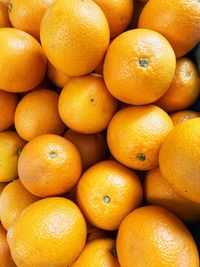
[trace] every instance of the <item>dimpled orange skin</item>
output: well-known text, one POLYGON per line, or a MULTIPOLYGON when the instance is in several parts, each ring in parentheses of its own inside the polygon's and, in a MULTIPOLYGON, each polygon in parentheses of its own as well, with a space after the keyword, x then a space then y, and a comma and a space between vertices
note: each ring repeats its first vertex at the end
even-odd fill
POLYGON ((67 81, 71 78, 70 77, 61 71, 57 70, 48 60, 47 67, 47 75, 48 77, 52 82, 53 83, 60 88, 62 88, 66 85, 67 81))
POLYGON ((68 129, 63 136, 64 137, 75 145, 79 151, 82 159, 83 166, 83 170, 87 169, 96 163, 105 159, 107 154, 107 146, 105 134, 101 133, 90 135, 82 134, 75 132, 70 129, 68 129))
POLYGON ((9 17, 13 27, 24 31, 28 33, 38 40, 40 40, 40 25, 43 17, 47 9, 54 1, 55 0, 30 0, 32 1, 26 0, 10 0, 8 8, 9 10, 9 17))
POLYGON ((107 136, 107 141, 110 151, 115 158, 120 162, 126 166, 134 169, 143 170, 148 170, 153 168, 158 165, 158 160, 159 152, 161 145, 168 134, 173 128, 173 123, 168 114, 158 107, 153 105, 147 105, 145 106, 138 106, 128 107, 121 110, 116 113, 113 117, 108 127, 107 136))
POLYGON ((109 93, 105 85, 103 77, 99 75, 94 74, 90 74, 82 77, 71 78, 66 85, 62 91, 60 95, 58 107, 60 116, 66 125, 71 129, 78 132, 85 134, 92 134, 100 132, 106 129, 112 117, 116 111, 118 103, 116 99, 109 93))
POLYGON ((12 126, 14 122, 14 115, 16 107, 18 102, 18 98, 16 94, 15 93, 11 93, 0 90, 0 108, 1 112, 0 121, 0 131, 6 130, 12 126))
POLYGON ((108 89, 112 95, 121 101, 129 104, 140 105, 151 103, 155 101, 163 95, 167 90, 174 76, 176 64, 174 52, 167 40, 162 36, 160 34, 153 31, 142 29, 135 29, 123 33, 112 42, 107 51, 104 63, 104 78, 108 89))
POLYGON ((35 138, 30 141, 24 148, 20 156, 18 164, 18 170, 19 176, 25 188, 33 194, 40 197, 44 197, 63 194, 69 191, 77 182, 80 177, 82 170, 82 164, 80 155, 77 149, 71 142, 60 136, 56 135, 52 135, 42 135, 35 138))
POLYGON ((157 105, 163 109, 167 112, 173 112, 175 111, 184 109, 192 105, 198 97, 200 93, 200 76, 198 72, 198 70, 196 66, 190 59, 186 58, 181 58, 177 60, 175 76, 168 90, 155 104, 157 105))
POLYGON ((94 165, 83 174, 78 183, 76 196, 77 198, 77 202, 90 224, 105 230, 116 230, 125 216, 130 212, 136 208, 139 207, 142 201, 142 189, 140 181, 137 175, 132 171, 115 161, 104 161, 94 165))
POLYGON ((172 46, 174 50, 177 57, 181 57, 190 51, 199 42, 200 36, 200 19, 199 21, 200 13, 200 5, 198 0, 179 0, 181 1, 171 0, 167 1, 163 0, 150 0, 146 5, 141 14, 138 25, 139 28, 145 28, 154 30, 160 33, 168 39, 172 46))
POLYGON ((36 202, 27 207, 8 230, 7 237, 12 256, 17 265, 21 267, 36 267, 40 266, 45 267, 53 266, 60 267, 65 267, 72 263, 80 254, 85 244, 87 231, 86 228, 86 223, 84 218, 78 207, 71 201, 64 198, 55 197, 53 198, 47 198, 36 202))
POLYGON ((94 70, 100 63, 104 55, 109 44, 110 35, 108 23, 103 12, 97 4, 90 0, 86 0, 82 1, 78 0, 57 0, 47 11, 42 21, 40 34, 42 45, 49 61, 59 70, 70 76, 79 76, 87 74, 94 70))
POLYGON ((0 222, 0 267, 16 267, 15 263, 14 263, 10 253, 10 249, 9 248, 6 237, 6 232, 0 222))
POLYGON ((174 124, 174 126, 175 126, 181 123, 182 122, 186 121, 191 119, 200 117, 200 112, 198 112, 191 110, 184 110, 182 111, 178 111, 171 114, 170 115, 171 118, 174 124))
POLYGON ((144 193, 144 197, 147 204, 152 205, 156 205, 161 206, 172 212, 176 215, 183 221, 186 223, 190 223, 199 222, 200 218, 200 205, 192 202, 192 201, 185 199, 180 195, 179 195, 162 175, 159 168, 148 171, 145 177, 143 185, 144 193))
POLYGON ((46 89, 40 89, 42 90, 37 90, 29 93, 24 96, 17 106, 14 120, 16 129, 19 135, 25 140, 29 141, 38 136, 45 134, 57 134, 59 135, 63 133, 65 126, 60 117, 58 111, 58 104, 59 96, 56 92, 46 89))
POLYGON ((120 264, 121 267, 167 267, 171 266, 176 267, 199 267, 199 258, 197 248, 192 236, 184 224, 174 215, 165 209, 157 206, 145 206, 147 207, 142 207, 132 212, 125 218, 120 226, 117 238, 117 251, 120 264))
POLYGON ((26 142, 21 138, 18 135, 15 131, 3 131, 5 132, 0 132, 0 155, 1 153, 0 162, 0 182, 8 182, 12 180, 17 177, 18 173, 17 168, 19 155, 24 146, 26 142))
POLYGON ((133 13, 134 8, 134 4, 133 0, 92 0, 97 3, 103 11, 104 12, 108 22, 110 30, 110 38, 113 38, 117 36, 124 31, 125 31, 129 24, 131 20, 133 13))
POLYGON ((0 88, 3 90, 13 92, 25 92, 30 90, 37 86, 41 82, 44 77, 46 69, 46 58, 42 48, 40 44, 29 34, 17 29, 11 28, 0 28, 0 41, 1 45, 0 62, 0 88))
POLYGON ((8 184, 4 189, 1 194, 0 201, 0 219, 2 224, 7 231, 9 227, 20 213, 28 206, 39 199, 26 190, 19 179, 17 179, 8 184))
POLYGON ((6 4, 2 1, 0 1, 0 28, 11 27, 11 25, 8 14, 8 9, 6 4))
POLYGON ((102 239, 97 239, 92 241, 87 244, 78 258, 70 267, 99 267, 104 267, 102 266, 111 267, 120 267, 116 254, 115 244, 115 240, 110 238, 100 238, 102 239))
POLYGON ((162 146, 160 151, 159 158, 160 169, 162 174, 174 188, 175 190, 185 198, 200 204, 200 198, 199 200, 200 190, 200 182, 199 178, 200 168, 200 118, 195 118, 190 120, 183 122, 176 126, 167 137, 164 142, 162 146))

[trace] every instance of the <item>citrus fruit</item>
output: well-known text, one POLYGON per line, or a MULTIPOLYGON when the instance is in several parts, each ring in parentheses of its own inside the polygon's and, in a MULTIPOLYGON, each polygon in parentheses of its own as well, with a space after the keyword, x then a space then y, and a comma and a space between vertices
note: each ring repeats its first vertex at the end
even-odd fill
POLYGON ((0 131, 6 130, 12 126, 14 122, 14 115, 16 107, 18 102, 18 98, 16 94, 15 93, 11 93, 0 90, 0 108, 1 112, 0 121, 0 131))
POLYGON ((192 105, 198 97, 200 93, 200 76, 197 69, 196 65, 189 59, 187 58, 181 58, 177 60, 176 66, 176 70, 175 75, 171 84, 169 88, 165 94, 155 103, 157 105, 163 109, 167 112, 173 112, 175 111, 184 109, 192 105))
POLYGON ((60 95, 58 109, 59 107, 59 113, 62 119, 67 126, 71 129, 78 132, 86 134, 92 134, 100 132, 106 129, 112 117, 117 109, 117 100, 112 96, 111 96, 106 87, 102 76, 96 75, 94 74, 90 74, 82 77, 71 78, 63 89, 60 95))
POLYGON ((60 88, 62 88, 66 85, 67 81, 71 78, 70 77, 61 71, 57 70, 48 60, 47 67, 47 75, 48 77, 52 82, 53 83, 60 88))
POLYGON ((28 33, 37 39, 40 40, 40 25, 43 17, 47 9, 54 1, 55 0, 30 0, 32 1, 26 0, 10 0, 8 7, 9 15, 10 20, 14 28, 16 28, 24 31, 28 33))
POLYGON ((113 40, 113 41, 109 47, 105 57, 104 66, 104 74, 105 82, 111 94, 122 102, 135 105, 141 105, 151 103, 155 101, 163 95, 167 90, 174 76, 176 64, 174 51, 168 41, 160 34, 150 30, 142 29, 135 29, 123 33, 113 40))
POLYGON ((65 193, 69 191, 77 182, 81 174, 82 168, 82 164, 80 155, 77 149, 71 142, 60 136, 56 135, 41 135, 31 140, 24 148, 20 156, 18 164, 18 172, 22 183, 28 191, 37 196, 41 197, 45 197, 55 195, 60 195, 65 193))
POLYGON ((132 171, 115 161, 104 161, 94 165, 85 172, 80 179, 77 188, 77 202, 87 219, 92 225, 105 230, 116 230, 125 216, 130 212, 136 208, 139 207, 142 201, 142 189, 140 181, 137 175, 132 171))
POLYGON ((115 244, 115 240, 110 238, 100 238, 102 239, 97 239, 92 241, 87 244, 78 258, 70 267, 99 267, 104 267, 102 266, 111 267, 120 267, 117 257, 116 253, 115 244))
POLYGON ((181 123, 175 127, 169 134, 164 141, 161 148, 159 158, 160 168, 162 174, 174 188, 175 190, 185 198, 200 204, 200 198, 199 200, 200 190, 200 182, 199 178, 200 168, 200 118, 196 118, 181 123))
POLYGON ((18 179, 9 183, 3 190, 0 197, 0 219, 2 224, 6 230, 7 230, 19 214, 28 206, 34 202, 38 200, 38 198, 26 190, 19 179, 18 179))
POLYGON ((125 218, 120 226, 117 238, 117 251, 120 264, 121 267, 168 267, 170 266, 199 267, 199 258, 196 245, 189 231, 183 223, 173 214, 163 208, 155 206, 145 206, 147 207, 142 207, 132 212, 125 218))
POLYGON ((10 27, 11 25, 8 14, 8 9, 6 4, 2 1, 0 1, 0 28, 10 27))
POLYGON ((57 0, 47 11, 42 20, 40 34, 42 45, 49 61, 59 70, 70 76, 79 76, 87 74, 95 69, 101 61, 109 44, 109 40, 110 36, 108 23, 104 14, 100 7, 97 4, 90 0, 86 0, 82 1, 78 0, 57 0))
POLYGON ((0 88, 3 90, 13 92, 25 92, 30 90, 37 86, 42 80, 45 74, 46 68, 46 58, 41 46, 32 36, 27 33, 17 29, 11 28, 0 28, 0 41, 1 45, 0 62, 0 88))
POLYGON ((8 182, 17 177, 18 173, 17 168, 19 156, 25 144, 25 141, 21 138, 18 135, 15 131, 3 131, 5 132, 0 132, 0 155, 1 153, 0 161, 0 182, 8 182))
POLYGON ((139 22, 138 24, 139 28, 145 28, 157 31, 167 38, 171 44, 174 50, 177 57, 181 57, 190 51, 197 44, 200 39, 200 19, 199 21, 200 13, 200 5, 198 0, 178 0, 180 1, 172 0, 167 1, 163 0, 150 0, 146 5, 143 10, 140 16, 139 22))
POLYGON ((80 254, 85 244, 86 238, 86 225, 84 217, 77 206, 72 202, 64 198, 54 197, 48 198, 35 202, 25 209, 8 230, 7 237, 12 256, 17 266, 24 267, 36 267, 40 266, 45 267, 51 266, 62 267, 67 266, 73 262, 80 254))
POLYGON ((59 96, 56 92, 46 89, 42 89, 38 90, 34 90, 33 92, 30 92, 24 96, 17 106, 14 119, 15 123, 16 130, 20 136, 24 139, 28 141, 40 135, 45 134, 57 134, 59 135, 63 133, 65 126, 60 117, 58 111, 58 104, 59 96))
POLYGON ((171 118, 175 126, 181 123, 182 122, 186 121, 191 119, 200 117, 200 112, 198 112, 191 110, 181 110, 183 111, 178 111, 171 114, 170 115, 171 118))
POLYGON ((88 135, 75 132, 70 129, 68 130, 67 130, 63 136, 64 137, 75 145, 79 151, 82 159, 83 166, 83 170, 87 169, 96 163, 105 159, 107 154, 107 147, 106 138, 104 134, 102 133, 88 135))
POLYGON ((147 204, 152 205, 156 205, 161 206, 167 209, 172 212, 176 215, 183 221, 187 223, 192 223, 200 221, 200 205, 186 199, 185 199, 174 190, 174 189, 162 175, 159 168, 148 171, 145 177, 143 186, 144 190, 144 196, 147 204))
POLYGON ((158 107, 153 105, 147 105, 145 106, 135 106, 129 107, 122 109, 115 114, 110 123, 108 127, 107 136, 107 140, 110 151, 115 158, 120 162, 126 166, 135 169, 142 170, 146 170, 151 169, 157 166, 158 162, 159 152, 161 145, 168 134, 173 128, 173 123, 167 113, 158 107))
POLYGON ((6 237, 6 232, 0 222, 0 267, 16 267, 15 263, 13 261, 10 253, 10 249, 9 249, 6 237))
POLYGON ((107 19, 109 25, 110 31, 110 38, 114 38, 115 37, 124 31, 125 31, 129 24, 131 20, 133 14, 134 4, 133 0, 92 0, 97 3, 103 11, 107 19))

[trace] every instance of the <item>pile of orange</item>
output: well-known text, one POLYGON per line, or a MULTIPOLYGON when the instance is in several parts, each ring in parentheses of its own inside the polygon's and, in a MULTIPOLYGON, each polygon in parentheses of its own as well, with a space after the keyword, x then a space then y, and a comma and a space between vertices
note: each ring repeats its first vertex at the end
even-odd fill
POLYGON ((190 108, 200 95, 200 73, 190 53, 200 40, 200 1, 196 0, 50 0, 0 0, 0 211, 0 267, 178 267, 200 267, 198 247, 188 228, 192 223, 200 223, 200 114, 190 108))

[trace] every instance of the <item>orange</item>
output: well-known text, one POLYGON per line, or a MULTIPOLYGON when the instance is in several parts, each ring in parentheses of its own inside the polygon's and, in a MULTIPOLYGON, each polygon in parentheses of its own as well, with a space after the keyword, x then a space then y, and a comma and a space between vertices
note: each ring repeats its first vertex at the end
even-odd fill
POLYGON ((107 154, 107 145, 105 135, 102 133, 88 135, 75 132, 70 129, 68 130, 67 130, 63 136, 68 140, 72 142, 78 149, 80 153, 82 160, 83 166, 83 170, 87 169, 96 163, 105 159, 107 154))
POLYGON ((8 228, 13 222, 20 213, 28 206, 34 202, 38 200, 38 198, 27 191, 22 184, 20 180, 21 179, 17 179, 8 184, 3 190, 1 194, 0 201, 0 219, 2 224, 7 231, 8 228))
POLYGON ((47 67, 47 75, 48 77, 52 82, 53 83, 60 88, 62 88, 66 85, 67 81, 71 78, 70 77, 61 71, 57 70, 48 60, 47 67))
POLYGON ((8 14, 8 9, 6 4, 2 1, 0 1, 0 28, 11 27, 11 25, 8 14))
POLYGON ((26 0, 10 0, 8 7, 9 15, 10 20, 14 28, 16 28, 24 31, 28 33, 34 37, 39 40, 40 38, 40 25, 43 17, 47 9, 54 1, 55 0, 30 0, 32 1, 26 0))
POLYGON ((50 62, 59 70, 70 76, 79 76, 87 74, 94 70, 100 63, 104 55, 109 44, 110 35, 108 23, 104 14, 100 7, 91 0, 86 0, 82 1, 78 0, 57 0, 53 6, 49 7, 42 21, 40 35, 43 48, 50 62))
POLYGON ((44 197, 63 194, 69 191, 77 182, 81 174, 82 168, 82 164, 80 155, 76 147, 69 141, 62 137, 56 135, 52 135, 42 135, 35 138, 30 141, 24 148, 20 156, 18 164, 18 172, 22 183, 28 191, 35 195, 40 197, 44 197))
POLYGON ((41 89, 29 93, 25 96, 22 99, 17 106, 14 119, 15 123, 16 130, 20 136, 24 139, 28 141, 40 135, 45 134, 57 134, 59 135, 63 133, 65 126, 60 117, 58 111, 58 104, 59 96, 57 93, 47 89, 41 89))
POLYGON ((172 212, 176 215, 183 221, 187 223, 200 222, 200 205, 198 205, 189 200, 185 199, 180 195, 179 195, 162 175, 159 168, 157 168, 147 172, 144 181, 144 196, 146 200, 147 204, 161 206, 167 209, 172 212))
POLYGON ((113 38, 115 37, 124 31, 125 31, 129 24, 131 20, 133 13, 134 5, 133 0, 92 0, 97 3, 103 11, 107 19, 109 25, 110 31, 110 37, 113 38))
POLYGON ((196 66, 190 59, 185 58, 181 58, 177 60, 176 69, 175 75, 171 84, 168 90, 155 104, 162 108, 163 109, 167 112, 173 112, 175 111, 184 109, 188 107, 193 104, 198 97, 200 93, 200 78, 197 67, 196 66))
POLYGON ((161 148, 159 158, 160 168, 162 174, 174 188, 175 190, 185 198, 200 204, 200 198, 199 200, 200 190, 200 182, 199 178, 200 168, 200 118, 197 118, 183 122, 176 126, 166 138, 161 148))
POLYGON ((106 230, 116 230, 125 216, 130 212, 136 208, 139 207, 142 201, 142 189, 140 181, 137 175, 132 171, 115 161, 104 161, 94 165, 83 174, 79 181, 77 188, 77 202, 89 223, 99 228, 106 230))
POLYGON ((42 80, 45 74, 46 68, 46 60, 45 55, 39 43, 29 34, 17 29, 11 28, 0 28, 0 41, 1 45, 0 62, 0 88, 3 90, 13 92, 25 92, 30 90, 37 86, 42 80))
POLYGON ((35 202, 25 209, 8 230, 7 237, 12 256, 17 266, 24 267, 46 267, 50 266, 65 267, 72 263, 80 254, 85 244, 86 238, 86 225, 84 217, 77 206, 69 200, 57 197, 48 198, 35 202))
POLYGON ((123 33, 115 39, 113 41, 109 47, 104 62, 104 74, 105 82, 111 94, 118 99, 126 103, 136 105, 141 105, 151 103, 155 101, 163 95, 167 90, 174 76, 176 64, 174 52, 167 40, 160 34, 150 30, 140 29, 135 29, 123 33))
POLYGON ((110 123, 108 128, 107 135, 107 140, 110 151, 115 158, 120 162, 126 166, 134 169, 143 170, 148 170, 153 168, 158 165, 158 160, 159 152, 161 145, 168 134, 173 128, 173 123, 168 114, 158 107, 151 105, 147 105, 145 106, 141 106, 129 107, 122 109, 115 114, 110 123))
POLYGON ((145 28, 157 31, 167 38, 171 44, 175 52, 177 57, 181 57, 187 53, 199 42, 200 38, 200 23, 199 19, 200 15, 200 6, 198 0, 178 0, 180 1, 172 0, 167 1, 165 0, 150 0, 146 5, 141 14, 139 21, 138 28, 145 28))
POLYGON ((6 232, 2 225, 0 223, 0 267, 16 267, 16 266, 12 259, 6 238, 6 232))
POLYGON ((87 244, 78 258, 70 267, 99 267, 105 267, 103 266, 110 267, 120 267, 117 257, 116 253, 115 244, 115 240, 110 238, 100 238, 102 239, 97 239, 92 241, 87 244))
POLYGON ((3 131, 5 132, 0 132, 0 155, 1 153, 0 162, 0 182, 8 182, 17 177, 18 175, 17 167, 18 163, 19 156, 25 144, 25 141, 21 138, 18 135, 15 131, 3 131))
POLYGON ((0 131, 6 130, 12 126, 14 122, 14 115, 16 107, 18 102, 18 98, 16 94, 7 92, 0 90, 0 108, 1 112, 0 121, 0 131))
POLYGON ((186 121, 191 119, 200 117, 200 112, 198 112, 191 110, 184 110, 182 111, 178 111, 171 114, 170 115, 171 118, 175 126, 181 123, 182 122, 186 121))
POLYGON ((173 214, 163 208, 155 206, 147 206, 138 209, 129 214, 123 221, 120 226, 117 238, 117 251, 121 267, 162 267, 177 266, 186 267, 199 267, 199 258, 196 245, 189 231, 183 223, 173 214))
POLYGON ((62 91, 59 100, 59 104, 58 106, 60 115, 65 124, 70 128, 75 131, 86 134, 92 134, 100 132, 106 129, 112 117, 117 109, 117 100, 111 96, 106 87, 104 82, 103 77, 95 74, 91 74, 81 77, 71 78, 66 85, 62 91))

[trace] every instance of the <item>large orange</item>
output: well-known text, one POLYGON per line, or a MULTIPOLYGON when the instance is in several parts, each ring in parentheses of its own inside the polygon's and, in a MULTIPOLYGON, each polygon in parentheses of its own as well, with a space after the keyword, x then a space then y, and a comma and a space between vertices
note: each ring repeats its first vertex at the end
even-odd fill
POLYGON ((154 168, 158 165, 158 160, 159 152, 161 145, 169 132, 173 129, 173 123, 167 113, 158 107, 151 105, 142 106, 128 107, 121 110, 116 113, 112 119, 109 125, 107 133, 107 139, 108 145, 112 154, 118 161, 127 166, 134 169, 142 170, 146 170, 154 168))
POLYGON ((138 26, 141 28, 145 28, 154 30, 160 33, 168 39, 174 49, 177 57, 181 57, 191 50, 198 43, 200 39, 200 19, 199 21, 200 13, 200 6, 198 0, 167 0, 150 0, 146 5, 143 10, 140 17, 138 26))
POLYGON ((200 118, 196 118, 181 123, 175 127, 167 137, 164 142, 161 148, 159 158, 160 168, 162 174, 175 189, 179 193, 184 197, 199 204, 200 204, 200 181, 199 177, 200 169, 200 118))
POLYGON ((6 4, 2 1, 0 1, 0 28, 11 27, 11 25, 8 14, 8 8, 6 4))
POLYGON ((9 249, 6 237, 6 232, 2 225, 0 223, 0 267, 16 267, 15 263, 14 263, 10 253, 10 249, 9 249))
POLYGON ((16 28, 24 31, 30 34, 34 37, 39 40, 40 38, 40 25, 43 17, 47 9, 54 1, 55 0, 10 0, 8 5, 9 15, 10 20, 14 28, 16 28))
POLYGON ((142 199, 142 189, 140 181, 137 175, 132 171, 115 161, 105 161, 95 164, 85 172, 80 179, 77 188, 77 202, 89 222, 96 227, 106 230, 116 230, 125 216, 134 209, 140 206, 142 199))
POLYGON ((105 82, 111 94, 123 102, 130 104, 139 105, 151 103, 155 101, 163 95, 167 90, 174 76, 176 64, 174 52, 169 43, 162 35, 151 30, 139 29, 135 29, 123 33, 113 40, 113 41, 109 47, 104 62, 104 74, 105 82))
POLYGON ((175 214, 183 221, 187 223, 200 222, 200 205, 192 202, 192 201, 185 199, 174 190, 174 189, 162 175, 159 168, 157 168, 147 172, 144 181, 144 196, 147 204, 152 205, 158 205, 163 207, 167 209, 175 214))
POLYGON ((70 267, 105 267, 103 266, 110 267, 120 267, 117 257, 115 246, 115 240, 110 238, 100 238, 102 239, 97 239, 92 241, 87 244, 78 258, 70 267))
POLYGON ((171 266, 182 267, 199 267, 199 257, 196 245, 190 233, 183 223, 173 214, 163 208, 155 206, 147 206, 138 209, 129 214, 123 221, 120 226, 117 238, 117 251, 121 267, 167 267, 171 266))
POLYGON ((131 20, 133 13, 134 4, 133 0, 92 0, 97 3, 103 11, 107 19, 109 25, 110 31, 110 37, 113 38, 115 37, 124 31, 125 31, 129 24, 131 20))
POLYGON ((13 92, 23 92, 31 90, 39 84, 43 78, 45 74, 46 66, 46 58, 41 46, 31 35, 20 30, 12 28, 0 28, 0 41, 1 45, 0 62, 0 88, 3 90, 13 92))
POLYGON ((7 237, 12 256, 17 266, 24 267, 48 267, 52 266, 61 267, 66 267, 74 261, 80 254, 85 244, 86 238, 86 223, 84 218, 78 207, 72 201, 62 198, 57 197, 53 198, 47 198, 36 202, 27 207, 8 230, 7 237))
POLYGON ((40 31, 42 45, 49 60, 56 68, 70 76, 80 76, 86 74, 94 70, 100 63, 109 44, 109 40, 110 36, 108 23, 104 14, 100 7, 91 0, 86 0, 82 1, 78 0, 57 0, 47 11, 41 23, 41 33, 40 31))
POLYGON ((82 164, 80 155, 77 149, 71 142, 60 136, 56 135, 52 135, 42 135, 35 138, 30 141, 24 148, 20 156, 18 164, 18 170, 19 176, 24 186, 28 190, 33 194, 40 197, 45 197, 55 195, 59 195, 63 194, 71 189, 77 182, 81 174, 82 168, 82 164))
POLYGON ((28 206, 34 202, 38 200, 38 198, 26 190, 19 179, 17 179, 8 184, 3 190, 1 194, 0 201, 0 219, 2 224, 6 230, 7 230, 19 214, 28 206))
POLYGON ((67 130, 63 136, 68 140, 72 142, 78 149, 80 153, 82 160, 83 166, 83 170, 87 169, 96 163, 105 159, 107 154, 107 147, 106 138, 104 134, 102 133, 88 135, 75 132, 70 129, 68 130, 67 130))
POLYGON ((66 85, 67 81, 71 78, 70 77, 61 71, 57 70, 48 60, 47 67, 47 75, 48 77, 52 82, 53 83, 60 88, 62 88, 66 85))
POLYGON ((190 59, 186 58, 181 58, 177 60, 176 66, 176 70, 175 75, 171 84, 169 88, 165 94, 155 103, 157 105, 163 109, 167 112, 173 112, 175 111, 184 109, 192 105, 198 97, 200 93, 200 75, 199 75, 197 67, 190 59))
POLYGON ((66 85, 62 91, 59 100, 59 113, 62 119, 68 127, 75 131, 86 134, 92 134, 100 132, 106 129, 112 117, 117 109, 117 100, 110 94, 105 85, 103 77, 99 75, 94 74, 90 74, 82 77, 71 78, 66 85))
POLYGON ((1 157, 0 158, 0 182, 8 182, 17 177, 18 173, 17 168, 19 156, 25 144, 25 141, 21 138, 18 135, 15 131, 3 131, 5 132, 0 132, 0 153, 1 157))
POLYGON ((175 126, 181 123, 182 122, 186 121, 191 119, 200 117, 200 112, 198 112, 191 110, 184 110, 182 111, 178 111, 171 114, 170 115, 171 118, 175 126))
POLYGON ((58 104, 59 96, 56 92, 46 89, 41 89, 39 90, 35 90, 25 95, 22 99, 17 106, 14 119, 15 123, 16 130, 20 136, 24 139, 28 141, 40 135, 45 134, 57 134, 59 135, 63 133, 65 126, 60 117, 58 111, 58 104))
POLYGON ((6 130, 12 126, 14 122, 14 115, 16 107, 18 102, 18 98, 16 94, 15 93, 11 93, 0 90, 0 108, 1 112, 0 121, 0 131, 6 130))

